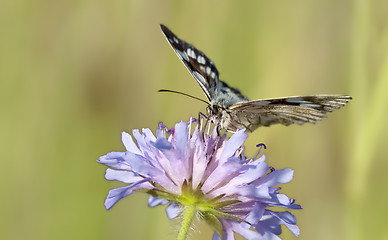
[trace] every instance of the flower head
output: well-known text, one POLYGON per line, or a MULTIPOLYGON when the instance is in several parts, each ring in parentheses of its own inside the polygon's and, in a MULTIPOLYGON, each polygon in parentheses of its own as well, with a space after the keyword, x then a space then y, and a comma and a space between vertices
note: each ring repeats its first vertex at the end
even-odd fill
POLYGON ((294 200, 290 199, 285 195, 277 192, 281 189, 273 186, 291 181, 294 171, 290 169, 274 170, 265 163, 265 154, 256 159, 246 158, 243 154, 243 144, 247 137, 246 133, 242 130, 236 132, 228 139, 226 135, 218 136, 216 129, 211 133, 203 133, 203 128, 198 125, 191 131, 194 120, 188 123, 182 122, 176 124, 172 131, 160 124, 155 136, 149 129, 143 129, 142 133, 137 130, 133 130, 132 135, 136 140, 136 144, 130 134, 122 132, 122 141, 126 148, 126 152, 112 152, 99 158, 99 162, 109 167, 106 172, 105 179, 125 182, 127 186, 111 190, 105 201, 105 206, 108 210, 121 199, 136 191, 145 192, 150 195, 148 203, 150 207, 168 204, 166 210, 168 218, 173 219, 179 216, 191 219, 186 223, 189 225, 193 216, 198 216, 208 222, 216 230, 213 239, 234 239, 234 232, 248 239, 280 239, 277 235, 281 234, 281 224, 285 226, 298 237, 299 229, 296 225, 295 217, 287 211, 283 212, 277 212, 268 208, 276 206, 291 209, 301 209, 300 205, 294 204, 294 200))

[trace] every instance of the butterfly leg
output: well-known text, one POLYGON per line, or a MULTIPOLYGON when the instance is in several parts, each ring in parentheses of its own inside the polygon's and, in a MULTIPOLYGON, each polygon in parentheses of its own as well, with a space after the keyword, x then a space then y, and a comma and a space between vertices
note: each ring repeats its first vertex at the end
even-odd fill
MULTIPOLYGON (((201 112, 199 112, 198 118, 202 120, 204 117, 206 120, 205 124, 203 128, 204 129, 206 129, 207 125, 210 121, 212 121, 209 117, 201 112)), ((221 134, 222 128, 219 123, 217 123, 213 122, 216 128, 217 134, 219 136, 221 136, 222 132, 221 134)))
POLYGON ((207 124, 209 120, 209 117, 201 112, 199 112, 198 117, 198 121, 200 124, 201 126, 204 118, 206 119, 206 120, 205 124, 203 128, 201 127, 202 129, 206 129, 207 124))

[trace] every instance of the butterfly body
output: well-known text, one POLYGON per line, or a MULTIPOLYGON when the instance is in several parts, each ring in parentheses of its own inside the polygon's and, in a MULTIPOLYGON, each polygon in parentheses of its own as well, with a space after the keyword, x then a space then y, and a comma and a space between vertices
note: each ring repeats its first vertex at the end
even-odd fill
POLYGON ((340 108, 353 98, 346 95, 321 95, 301 96, 277 98, 257 100, 251 101, 246 97, 236 88, 231 87, 227 84, 219 79, 219 73, 213 62, 202 52, 190 44, 180 39, 165 26, 161 24, 161 29, 169 43, 201 88, 209 101, 207 109, 208 118, 214 122, 220 128, 233 130, 246 128, 248 131, 252 131, 261 126, 269 126, 273 124, 279 124, 286 125, 295 124, 314 123, 326 117, 326 113, 340 108))

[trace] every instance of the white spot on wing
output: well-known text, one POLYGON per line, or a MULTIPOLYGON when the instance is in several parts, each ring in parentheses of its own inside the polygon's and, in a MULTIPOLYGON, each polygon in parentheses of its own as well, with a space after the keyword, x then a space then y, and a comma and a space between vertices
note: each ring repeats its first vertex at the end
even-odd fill
POLYGON ((209 75, 211 71, 210 67, 206 67, 206 73, 209 75))
POLYGON ((174 42, 178 44, 179 42, 179 41, 175 36, 174 38, 174 42))
POLYGON ((205 58, 204 57, 199 55, 197 59, 197 61, 201 64, 205 64, 206 62, 205 58))
POLYGON ((187 51, 188 56, 194 59, 196 58, 196 55, 194 51, 190 48, 188 48, 187 51))
POLYGON ((210 77, 214 79, 215 79, 216 75, 214 72, 211 72, 210 77))

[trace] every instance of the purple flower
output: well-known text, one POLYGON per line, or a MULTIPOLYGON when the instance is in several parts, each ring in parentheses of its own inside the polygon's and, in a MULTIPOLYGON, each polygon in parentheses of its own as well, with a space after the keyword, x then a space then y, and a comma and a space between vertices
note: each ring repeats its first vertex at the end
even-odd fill
MULTIPOLYGON (((142 133, 137 130, 133 130, 132 135, 136 140, 136 144, 130 134, 122 132, 122 140, 127 152, 112 152, 99 158, 99 162, 109 167, 105 175, 105 179, 125 182, 127 186, 110 190, 105 202, 105 206, 108 210, 121 199, 136 191, 150 194, 148 203, 150 207, 169 204, 166 209, 167 216, 171 219, 181 216, 198 216, 212 226, 216 230, 213 239, 234 239, 234 232, 248 239, 280 239, 277 235, 281 234, 281 225, 285 225, 294 235, 299 236, 299 229, 296 224, 295 218, 289 211, 279 212, 268 208, 273 207, 281 207, 289 209, 301 209, 300 205, 294 204, 294 200, 290 199, 285 195, 277 192, 281 189, 273 187, 279 184, 289 182, 293 176, 293 170, 289 169, 276 170, 269 168, 263 155, 257 159, 248 159, 243 154, 243 144, 247 137, 243 130, 237 131, 228 139, 226 135, 218 136, 217 131, 213 130, 211 134, 209 128, 205 134, 205 130, 197 125, 192 132, 193 120, 188 123, 182 122, 176 124, 172 131, 160 124, 155 136, 149 129, 143 129, 142 133)), ((191 220, 186 223, 190 224, 191 220)))

